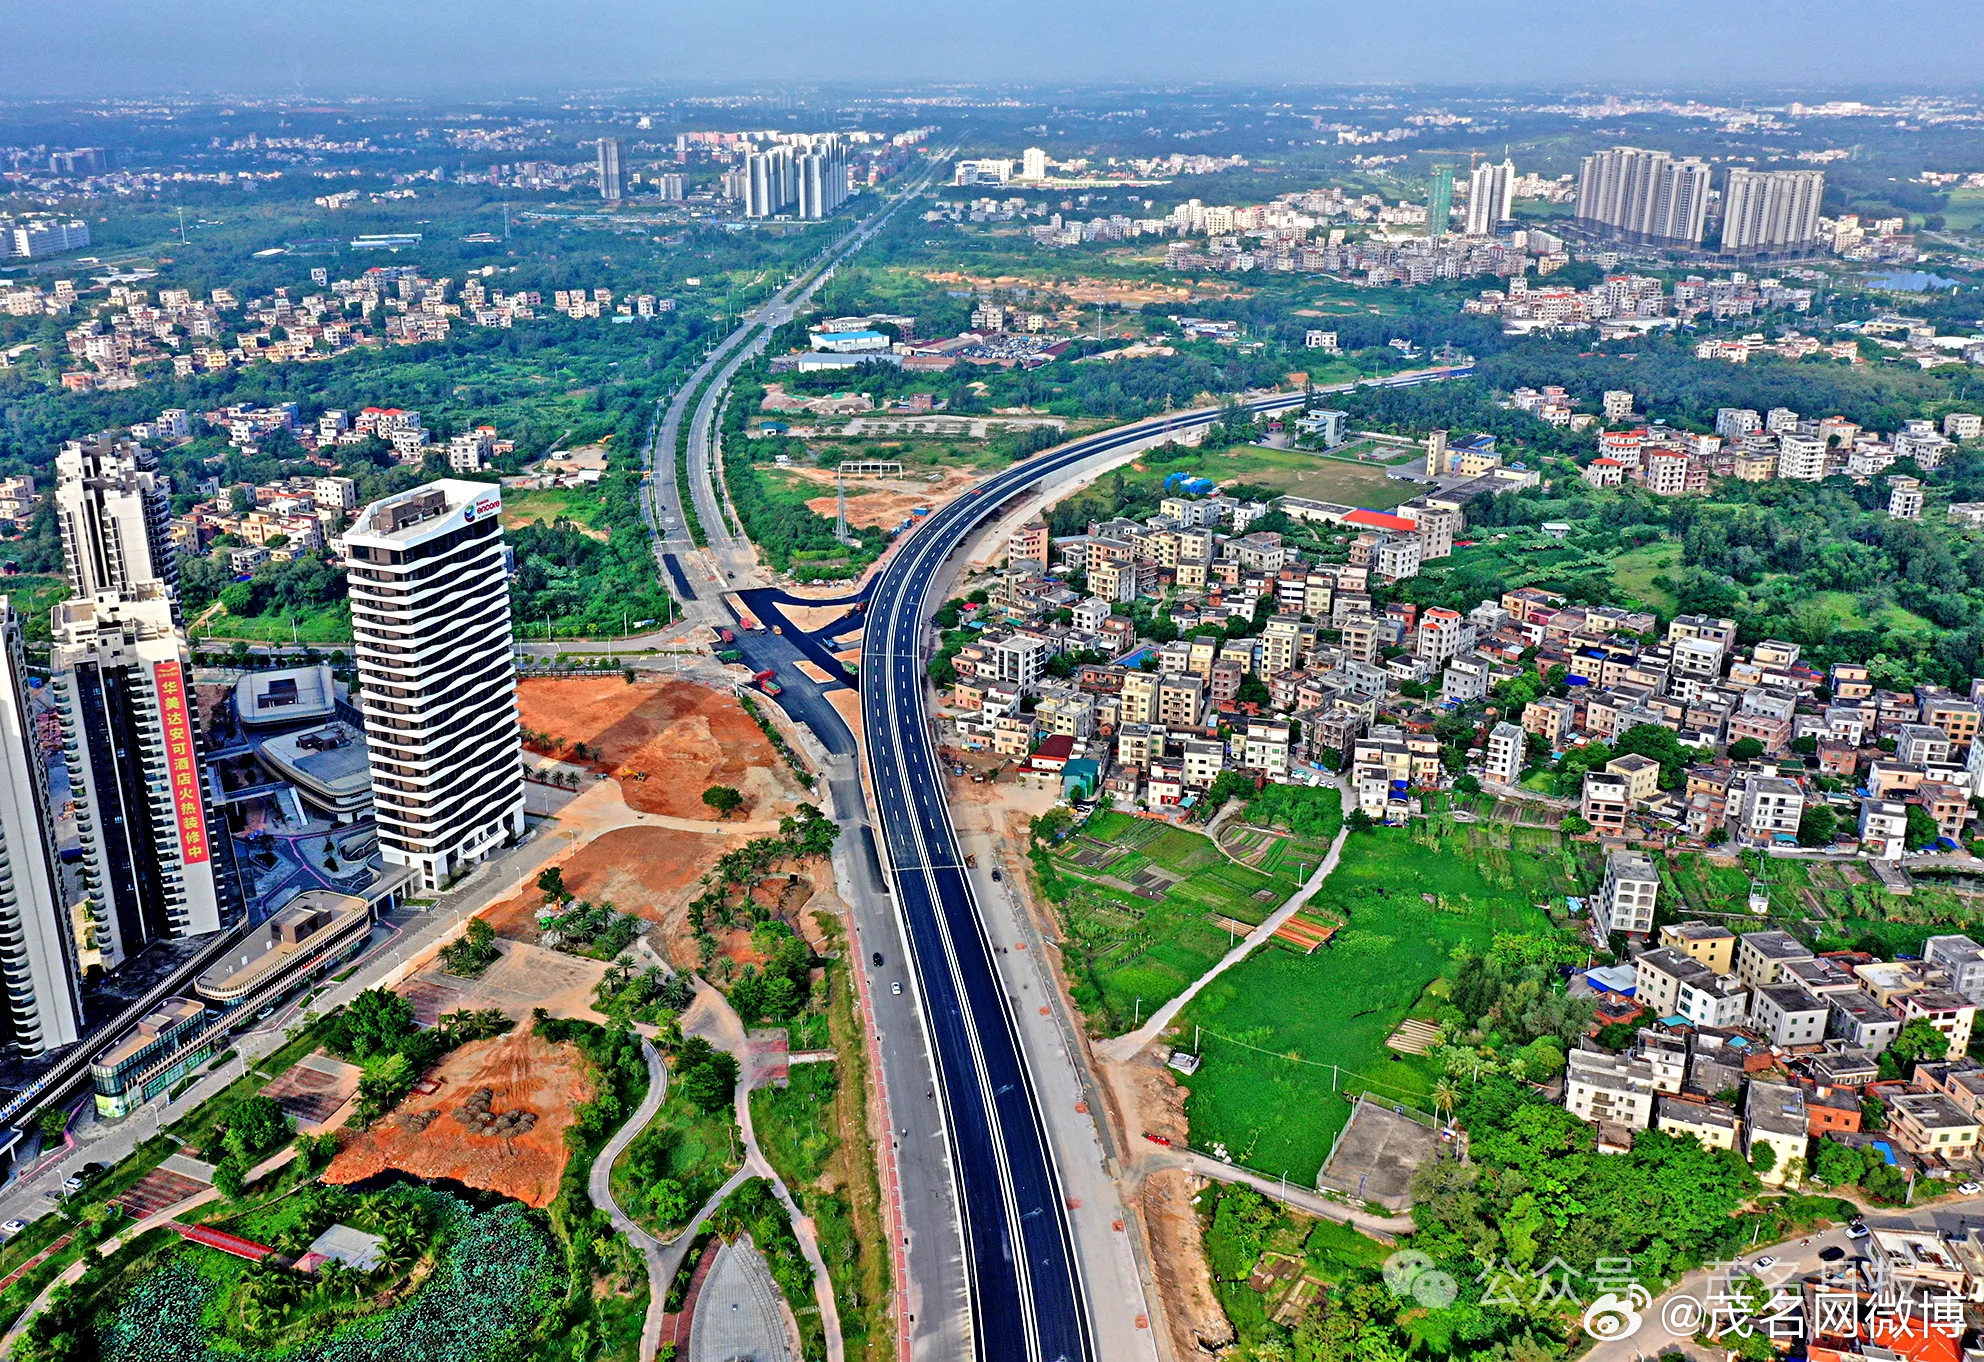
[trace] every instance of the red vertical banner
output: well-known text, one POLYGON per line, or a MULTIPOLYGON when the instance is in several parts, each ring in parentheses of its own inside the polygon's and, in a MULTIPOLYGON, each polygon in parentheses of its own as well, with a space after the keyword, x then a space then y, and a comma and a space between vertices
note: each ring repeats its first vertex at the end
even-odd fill
POLYGON ((210 857, 199 782, 199 774, 181 664, 175 660, 156 662, 153 672, 183 860, 188 863, 206 863, 210 857))

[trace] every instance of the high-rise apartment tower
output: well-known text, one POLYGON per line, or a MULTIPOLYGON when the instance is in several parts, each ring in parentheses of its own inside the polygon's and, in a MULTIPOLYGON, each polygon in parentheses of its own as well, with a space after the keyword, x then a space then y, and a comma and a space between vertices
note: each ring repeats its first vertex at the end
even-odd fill
POLYGON ((177 584, 176 554, 169 540, 170 486, 151 451, 133 441, 98 435, 66 443, 58 455, 55 501, 72 595, 80 597, 131 590, 154 581, 171 588, 177 584))
POLYGON ((600 138, 597 144, 597 159, 600 195, 606 201, 617 202, 625 198, 626 178, 624 166, 624 144, 619 138, 600 138))
POLYGON ((1451 219, 1454 168, 1450 165, 1433 165, 1431 172, 1427 213, 1427 236, 1437 239, 1449 230, 1451 219))
POLYGON ((426 887, 437 887, 524 831, 523 778, 511 637, 508 557, 499 520, 499 486, 445 479, 364 507, 346 534, 350 604, 380 846, 386 861, 414 868, 426 887))
POLYGON ((1818 222, 1824 190, 1823 170, 1789 170, 1762 172, 1732 166, 1728 173, 1723 200, 1722 253, 1749 256, 1794 254, 1809 250, 1818 242, 1818 222))
POLYGON ((35 736, 23 655, 21 622, 6 596, 0 596, 0 985, 0 1044, 29 1055, 75 1042, 82 1030, 78 959, 55 854, 47 770, 35 736))
POLYGON ((51 670, 82 854, 80 868, 93 919, 91 944, 111 969, 155 940, 214 932, 236 919, 242 906, 232 843, 225 822, 217 819, 204 775, 188 661, 171 598, 162 583, 150 582, 129 591, 68 600, 54 608, 51 670))
POLYGON ((1489 236, 1494 234, 1499 225, 1513 219, 1513 194, 1516 175, 1512 160, 1506 159, 1500 163, 1485 162, 1473 170, 1470 177, 1470 190, 1466 220, 1466 234, 1470 236, 1489 236))
POLYGON ((1710 169, 1702 162, 1693 158, 1676 160, 1668 153, 1621 146, 1586 157, 1581 164, 1577 219, 1587 231, 1636 243, 1660 246, 1699 247, 1704 232, 1710 185, 1710 169))

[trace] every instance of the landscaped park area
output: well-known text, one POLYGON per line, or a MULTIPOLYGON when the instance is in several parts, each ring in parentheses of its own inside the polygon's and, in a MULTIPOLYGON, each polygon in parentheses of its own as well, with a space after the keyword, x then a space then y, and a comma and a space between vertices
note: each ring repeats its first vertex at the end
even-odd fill
MULTIPOLYGON (((562 1356, 635 1362, 649 1294, 644 1260, 587 1192, 592 1161, 639 1107, 649 1079, 635 1024, 654 1036, 668 1058, 670 1085, 660 1114, 615 1168, 611 1189, 638 1221, 665 1235, 681 1229, 749 1152, 732 1115, 736 1087, 784 1081, 787 1048, 820 1053, 794 1093, 775 1086, 760 1099, 771 1157, 819 1229, 852 1358, 889 1350, 887 1263, 870 1149, 865 1057, 837 955, 838 905, 822 869, 834 826, 801 804, 803 778, 729 692, 681 680, 631 684, 618 675, 525 681, 525 718, 563 763, 595 771, 541 833, 549 859, 529 882, 467 920, 462 935, 325 1017, 307 1013, 290 1041, 0 1249, 0 1308, 9 1322, 42 1300, 11 1355, 37 1362, 101 1355, 131 1362, 226 1355, 293 1359, 562 1356), (716 980, 736 1004, 705 988, 737 1037, 683 1036, 676 1019, 699 988, 669 966, 716 980), (734 1057, 755 1054, 759 1035, 778 1035, 776 1071, 734 1057), (700 798, 717 783, 740 792, 729 808, 700 798), (501 1269, 477 1273, 477 1254, 501 1256, 501 1269), (359 1258, 315 1261, 342 1243, 359 1258)), ((768 1183, 745 1183, 706 1225, 727 1236, 752 1233, 813 1357, 826 1355, 808 1267, 768 1183)))

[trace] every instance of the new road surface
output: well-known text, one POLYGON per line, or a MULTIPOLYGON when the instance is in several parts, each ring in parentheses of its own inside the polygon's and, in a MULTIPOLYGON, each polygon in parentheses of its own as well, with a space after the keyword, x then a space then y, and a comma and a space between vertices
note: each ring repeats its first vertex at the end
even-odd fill
MULTIPOLYGON (((999 508, 1043 480, 1167 435, 1213 422, 1221 413, 1209 408, 1127 426, 1068 443, 1000 473, 948 504, 912 533, 877 579, 870 601, 860 677, 866 755, 901 924, 908 942, 923 1021, 939 1065, 940 1093, 958 1189, 975 1354, 980 1359, 1075 1362, 1096 1356, 1091 1314, 1071 1236, 1063 1187, 1012 1012, 956 841, 925 714, 926 619, 948 558, 999 508)), ((1252 398, 1246 405, 1259 414, 1301 406, 1304 394, 1252 398)), ((1386 381, 1408 385, 1436 376, 1421 374, 1386 381)))
POLYGON ((862 249, 904 204, 916 201, 945 160, 941 154, 883 208, 823 250, 815 261, 742 319, 672 396, 650 431, 647 462, 652 471, 642 512, 656 535, 657 558, 684 601, 714 599, 734 581, 748 585, 756 562, 748 544, 730 531, 729 508, 721 504, 716 487, 719 411, 732 379, 742 364, 762 351, 773 329, 799 314, 838 265, 862 249), (683 420, 689 421, 686 471, 693 503, 684 508, 674 458, 683 420), (691 509, 706 541, 706 554, 699 560, 688 520, 691 509))

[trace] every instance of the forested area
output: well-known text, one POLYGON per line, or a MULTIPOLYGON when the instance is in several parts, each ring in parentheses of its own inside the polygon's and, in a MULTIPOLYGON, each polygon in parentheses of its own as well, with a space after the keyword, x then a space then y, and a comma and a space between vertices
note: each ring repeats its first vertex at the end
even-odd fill
POLYGON ((708 324, 697 315, 679 312, 626 327, 553 315, 513 328, 459 327, 447 341, 362 348, 320 362, 248 365, 184 380, 166 379, 123 390, 80 393, 52 391, 0 369, 0 474, 49 467, 62 441, 151 419, 166 407, 198 412, 245 401, 271 407, 294 401, 307 423, 328 409, 353 413, 367 406, 396 406, 420 411, 424 426, 438 438, 481 424, 494 424, 525 458, 548 449, 573 422, 573 408, 605 414, 612 395, 596 386, 619 379, 660 378, 683 345, 697 339, 708 324))
MULTIPOLYGON (((1861 486, 1842 476, 1820 483, 1723 481, 1705 498, 1659 498, 1634 489, 1598 492, 1560 475, 1553 486, 1479 499, 1467 508, 1470 538, 1479 541, 1388 592, 1410 602, 1467 609, 1514 586, 1535 584, 1586 604, 1649 604, 1620 581, 1620 556, 1643 546, 1672 544, 1671 564, 1651 576, 1651 586, 1672 600, 1659 613, 1704 613, 1735 618, 1744 643, 1772 637, 1798 643, 1810 663, 1865 662, 1884 687, 1931 683, 1967 688, 1969 678, 1984 670, 1984 537, 1940 518, 1913 522, 1887 517, 1888 477, 1861 486), (1549 520, 1575 527, 1563 541, 1520 538, 1505 549, 1493 541, 1499 531, 1532 529, 1549 520)), ((1918 475, 1955 500, 1984 495, 1984 449, 1961 447, 1942 468, 1926 473, 1904 462, 1893 473, 1918 475)))
POLYGON ((641 450, 653 407, 645 391, 630 387, 613 400, 614 428, 606 438, 609 471, 591 491, 597 499, 589 516, 591 528, 606 532, 603 540, 562 519, 546 526, 541 520, 508 531, 517 564, 511 585, 513 614, 518 633, 527 633, 534 622, 548 620, 552 635, 615 635, 639 621, 669 618, 674 607, 658 570, 638 502, 642 477, 641 450))
POLYGON ((743 530, 774 567, 801 577, 835 580, 853 575, 887 548, 888 534, 879 528, 849 528, 854 544, 844 544, 835 537, 835 521, 814 511, 804 503, 828 490, 819 484, 774 485, 765 473, 782 454, 796 462, 810 462, 802 442, 774 434, 752 439, 745 437, 746 424, 757 412, 764 393, 763 381, 755 377, 739 376, 724 414, 721 441, 724 483, 743 530))
POLYGON ((1595 451, 1591 438, 1548 427, 1523 413, 1497 409, 1496 396, 1520 388, 1560 384, 1588 410, 1596 410, 1599 396, 1608 389, 1633 391, 1636 409, 1684 430, 1713 431, 1717 408, 1791 409, 1808 418, 1836 415, 1888 434, 1910 419, 1936 416, 1946 409, 1974 409, 1984 398, 1984 371, 1960 364, 1925 370, 1902 364, 1851 364, 1817 356, 1796 362, 1761 357, 1743 365, 1695 359, 1690 338, 1645 338, 1628 350, 1590 351, 1574 340, 1531 339, 1521 347, 1481 356, 1472 379, 1394 389, 1362 389, 1344 394, 1339 404, 1359 421, 1404 434, 1420 435, 1439 427, 1459 434, 1480 430, 1517 437, 1548 452, 1595 451))

